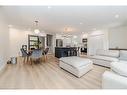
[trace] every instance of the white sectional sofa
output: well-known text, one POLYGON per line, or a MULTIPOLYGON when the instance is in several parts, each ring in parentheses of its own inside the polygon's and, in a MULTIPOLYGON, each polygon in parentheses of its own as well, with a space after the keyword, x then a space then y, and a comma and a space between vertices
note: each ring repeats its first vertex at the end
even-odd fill
POLYGON ((92 56, 89 57, 92 59, 93 63, 99 65, 103 66, 110 67, 110 63, 112 62, 116 62, 120 60, 118 59, 119 57, 119 51, 115 50, 97 50, 96 55, 92 56))
POLYGON ((121 76, 117 74, 114 72, 109 71, 105 71, 102 77, 102 88, 105 89, 127 89, 127 77, 121 76))
POLYGON ((105 71, 102 77, 102 88, 105 89, 127 89, 127 51, 120 51, 120 55, 119 60, 118 62, 112 62, 111 65, 111 71, 105 71))

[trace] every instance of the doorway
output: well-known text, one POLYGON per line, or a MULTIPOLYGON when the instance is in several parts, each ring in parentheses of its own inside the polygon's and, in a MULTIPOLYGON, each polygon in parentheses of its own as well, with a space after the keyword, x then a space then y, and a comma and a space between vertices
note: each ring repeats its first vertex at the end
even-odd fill
POLYGON ((53 51, 53 35, 47 34, 46 38, 47 42, 46 40, 47 44, 47 46, 49 49, 49 53, 51 53, 52 55, 53 51))

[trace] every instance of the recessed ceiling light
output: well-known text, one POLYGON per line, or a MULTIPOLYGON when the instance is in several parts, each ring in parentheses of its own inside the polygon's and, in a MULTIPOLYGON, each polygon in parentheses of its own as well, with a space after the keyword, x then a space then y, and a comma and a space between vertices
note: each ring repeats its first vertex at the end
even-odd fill
POLYGON ((81 25, 84 23, 80 22, 80 26, 81 25))
POLYGON ((119 18, 119 15, 117 14, 116 13, 115 18, 119 18))
POLYGON ((66 32, 71 32, 72 30, 72 28, 68 27, 67 27, 63 30, 66 32))
POLYGON ((48 9, 53 8, 50 6, 48 6, 48 9))
POLYGON ((10 28, 12 28, 14 26, 10 24, 10 25, 7 26, 10 28))

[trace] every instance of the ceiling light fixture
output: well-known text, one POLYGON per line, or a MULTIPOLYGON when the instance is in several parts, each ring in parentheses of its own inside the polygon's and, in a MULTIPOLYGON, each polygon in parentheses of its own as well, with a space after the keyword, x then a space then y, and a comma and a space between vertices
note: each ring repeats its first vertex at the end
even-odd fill
POLYGON ((35 29, 34 32, 35 34, 39 34, 40 33, 39 29, 35 29))
POLYGON ((116 13, 115 18, 119 18, 119 15, 117 14, 116 13))
POLYGON ((50 6, 48 6, 48 9, 53 8, 50 6))
POLYGON ((71 32, 72 30, 73 29, 68 27, 63 30, 66 32, 71 32))
POLYGON ((84 23, 80 22, 80 26, 81 25, 84 23))
POLYGON ((10 25, 7 26, 10 28, 12 28, 14 26, 10 24, 10 25))
POLYGON ((41 36, 46 36, 46 35, 45 31, 41 31, 40 33, 40 30, 38 28, 38 21, 35 21, 35 24, 36 28, 34 29, 34 33, 37 34, 39 34, 41 36))
POLYGON ((34 29, 34 33, 37 34, 41 33, 40 32, 40 30, 38 28, 38 21, 35 21, 35 24, 36 28, 34 29))

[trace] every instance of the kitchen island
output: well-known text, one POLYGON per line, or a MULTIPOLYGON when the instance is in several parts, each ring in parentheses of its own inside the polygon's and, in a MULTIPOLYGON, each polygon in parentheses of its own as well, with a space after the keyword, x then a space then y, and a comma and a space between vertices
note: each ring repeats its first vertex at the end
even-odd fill
POLYGON ((77 48, 75 47, 55 47, 55 57, 59 58, 64 57, 73 56, 77 56, 77 48))

